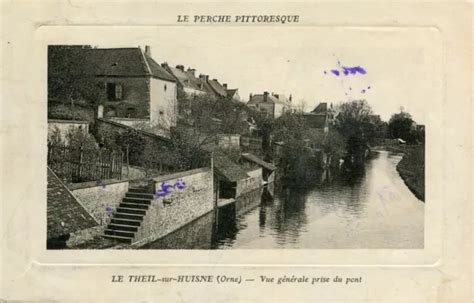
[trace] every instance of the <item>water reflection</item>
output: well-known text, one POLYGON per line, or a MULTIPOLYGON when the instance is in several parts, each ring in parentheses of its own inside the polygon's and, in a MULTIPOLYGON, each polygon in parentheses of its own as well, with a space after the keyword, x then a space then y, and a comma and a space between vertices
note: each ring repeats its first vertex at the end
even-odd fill
POLYGON ((305 189, 287 188, 276 188, 272 185, 267 188, 255 191, 241 198, 234 204, 229 205, 199 219, 180 230, 150 245, 146 248, 196 248, 205 249, 266 248, 423 248, 424 203, 420 201, 408 190, 396 171, 396 165, 401 159, 400 155, 381 152, 367 162, 364 171, 356 176, 336 171, 322 171, 310 187, 305 189))

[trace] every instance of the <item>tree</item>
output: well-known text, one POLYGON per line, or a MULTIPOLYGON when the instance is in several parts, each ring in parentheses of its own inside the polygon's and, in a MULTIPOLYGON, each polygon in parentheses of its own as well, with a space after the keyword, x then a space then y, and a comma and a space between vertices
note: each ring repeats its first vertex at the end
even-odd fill
POLYGON ((94 111, 104 94, 104 84, 96 81, 95 76, 89 72, 90 67, 84 64, 84 49, 88 49, 93 48, 88 45, 80 46, 69 46, 61 45, 57 46, 48 46, 48 114, 70 116, 74 120, 76 110, 71 109, 77 105, 94 111), (54 105, 63 105, 62 110, 57 114, 58 109, 54 105))
POLYGON ((390 119, 388 125, 388 131, 392 139, 393 138, 400 138, 408 142, 413 143, 416 139, 416 135, 414 132, 414 122, 411 116, 408 112, 401 111, 400 113, 393 114, 390 119))
POLYGON ((336 128, 346 140, 346 148, 349 156, 356 165, 361 165, 363 161, 369 143, 373 138, 373 125, 371 121, 372 111, 370 105, 364 100, 355 100, 340 105, 340 112, 336 119, 336 128))

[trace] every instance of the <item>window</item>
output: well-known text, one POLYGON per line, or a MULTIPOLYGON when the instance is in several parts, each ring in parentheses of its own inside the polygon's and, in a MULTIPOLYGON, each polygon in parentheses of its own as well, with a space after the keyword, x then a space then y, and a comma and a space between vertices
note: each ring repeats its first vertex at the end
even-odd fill
POLYGON ((118 83, 107 83, 107 98, 110 102, 111 101, 121 100, 123 96, 122 97, 123 93, 122 85, 118 83))
POLYGON ((159 116, 160 114, 161 116, 165 114, 164 113, 161 109, 159 112, 159 116))
POLYGON ((168 90, 167 89, 167 85, 165 83, 164 87, 164 91, 168 90))
POLYGON ((126 111, 126 115, 128 118, 132 118, 136 117, 136 109, 131 107, 128 107, 126 111))

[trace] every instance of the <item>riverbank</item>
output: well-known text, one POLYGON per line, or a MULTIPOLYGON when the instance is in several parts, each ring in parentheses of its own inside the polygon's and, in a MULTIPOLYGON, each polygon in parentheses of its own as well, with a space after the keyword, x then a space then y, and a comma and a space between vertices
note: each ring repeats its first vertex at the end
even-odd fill
POLYGON ((424 145, 418 145, 414 146, 406 146, 404 149, 404 155, 402 159, 397 166, 397 170, 407 186, 414 194, 416 197, 424 202, 425 200, 425 177, 424 173, 425 155, 424 145))

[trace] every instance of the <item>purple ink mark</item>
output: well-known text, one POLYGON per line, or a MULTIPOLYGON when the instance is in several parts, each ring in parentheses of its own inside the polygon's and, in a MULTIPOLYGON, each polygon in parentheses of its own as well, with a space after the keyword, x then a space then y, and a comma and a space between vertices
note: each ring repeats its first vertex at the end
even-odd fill
POLYGON ((113 209, 112 208, 107 206, 106 208, 106 212, 109 213, 113 212, 113 209))
POLYGON ((360 66, 350 67, 343 66, 342 68, 345 75, 352 74, 350 75, 354 75, 358 73, 362 74, 366 74, 366 70, 360 66))
POLYGON ((186 188, 186 184, 180 177, 174 185, 171 185, 166 182, 162 182, 160 186, 160 189, 155 192, 154 195, 155 199, 157 199, 161 197, 164 197, 170 194, 171 193, 171 189, 177 188, 181 190, 185 188, 186 188))
POLYGON ((340 72, 338 70, 334 69, 331 70, 331 71, 334 75, 339 76, 340 72))
POLYGON ((178 179, 174 186, 181 190, 185 188, 186 188, 186 184, 182 179, 178 179))

